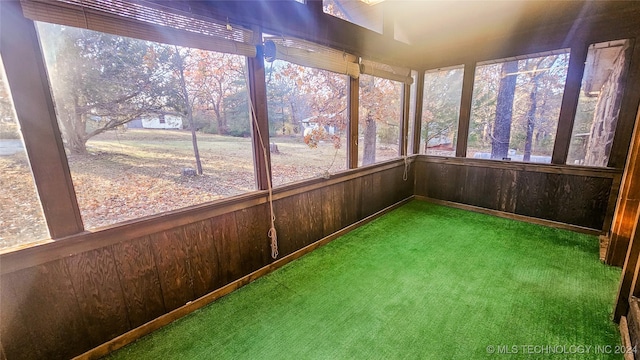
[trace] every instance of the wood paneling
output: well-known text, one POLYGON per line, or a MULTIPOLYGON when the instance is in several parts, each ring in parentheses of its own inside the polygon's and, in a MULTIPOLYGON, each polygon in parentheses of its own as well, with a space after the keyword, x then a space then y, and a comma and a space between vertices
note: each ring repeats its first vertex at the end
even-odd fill
POLYGON ((270 213, 268 204, 263 204, 258 206, 241 210, 235 212, 238 239, 240 243, 241 255, 243 260, 242 267, 244 274, 249 273, 269 264, 272 260, 271 258, 270 241, 268 234, 270 223, 269 217, 270 213))
POLYGON ((130 329, 131 327, 128 317, 124 296, 117 271, 113 252, 109 247, 95 250, 65 259, 65 265, 67 266, 78 304, 83 317, 88 337, 94 347, 130 329))
MULTIPOLYGON (((637 277, 637 269, 640 252, 640 243, 637 233, 634 239, 640 217, 640 211, 639 207, 640 197, 640 125, 637 119, 636 121, 631 148, 625 168, 620 195, 616 207, 606 255, 606 262, 615 265, 623 264, 622 278, 620 283, 614 316, 616 321, 626 314, 629 307, 628 301, 631 291, 638 293, 639 289, 631 289, 633 279, 637 277)), ((640 110, 636 116, 640 119, 640 110)))
POLYGON ((185 226, 184 231, 185 238, 183 240, 188 246, 191 282, 193 290, 193 295, 195 299, 215 289, 214 280, 218 275, 217 251, 216 252, 211 223, 209 220, 205 220, 185 226))
POLYGON ((192 280, 192 273, 191 264, 188 251, 188 245, 183 226, 175 229, 156 234, 150 236, 151 248, 153 252, 163 296, 165 308, 168 312, 187 303, 195 298, 192 280))
POLYGON ((323 226, 323 236, 327 236, 342 228, 345 222, 346 215, 343 210, 344 202, 344 182, 343 184, 327 187, 326 190, 321 193, 322 199, 321 198, 323 226))
POLYGON ((211 222, 213 230, 215 245, 218 256, 218 264, 220 280, 219 284, 224 285, 242 276, 240 244, 238 240, 237 227, 235 217, 235 213, 229 213, 212 219, 211 222))
POLYGON ((166 312, 156 265, 150 242, 147 236, 122 242, 113 246, 113 253, 123 293, 129 320, 132 328, 139 326, 161 315, 166 312))
POLYGON ((375 212, 375 202, 378 200, 374 197, 373 178, 373 174, 364 176, 361 180, 361 182, 359 190, 361 194, 360 200, 361 202, 361 213, 360 217, 367 217, 375 212))
POLYGON ((583 227, 602 230, 606 227, 605 220, 609 205, 609 198, 616 172, 603 173, 598 170, 587 176, 582 169, 573 174, 570 169, 554 172, 543 166, 537 172, 534 165, 529 164, 525 167, 498 164, 486 161, 486 168, 476 161, 469 161, 469 165, 465 166, 466 159, 459 159, 454 162, 445 162, 424 157, 416 162, 416 195, 441 200, 464 204, 583 227))
POLYGON ((75 291, 70 279, 70 274, 62 259, 50 263, 22 270, 2 277, 0 296, 0 328, 3 347, 8 359, 65 359, 77 354, 83 350, 97 345, 90 341, 88 328, 77 300, 75 291))

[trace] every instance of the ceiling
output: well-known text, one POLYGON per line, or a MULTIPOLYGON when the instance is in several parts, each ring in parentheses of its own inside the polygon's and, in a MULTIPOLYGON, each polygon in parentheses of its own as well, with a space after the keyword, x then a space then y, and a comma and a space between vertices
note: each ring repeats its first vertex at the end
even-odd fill
POLYGON ((577 19, 597 16, 605 10, 612 9, 625 12, 625 8, 638 7, 634 2, 596 1, 551 1, 547 0, 475 1, 450 1, 388 0, 371 6, 357 0, 328 0, 334 2, 357 24, 382 33, 383 23, 387 23, 386 29, 393 29, 394 38, 419 48, 440 47, 450 44, 469 44, 521 33, 532 32, 550 25, 569 26, 577 19))

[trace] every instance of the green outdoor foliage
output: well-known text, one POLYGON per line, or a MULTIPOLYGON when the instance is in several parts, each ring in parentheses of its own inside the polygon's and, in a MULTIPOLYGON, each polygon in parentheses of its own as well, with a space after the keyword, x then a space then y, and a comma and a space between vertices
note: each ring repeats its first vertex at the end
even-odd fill
POLYGON ((620 270, 600 263, 598 259, 598 242, 596 237, 414 201, 352 232, 196 312, 111 355, 109 359, 440 359, 483 359, 500 355, 486 350, 517 346, 517 358, 536 359, 618 359, 620 354, 596 354, 595 346, 620 345, 618 331, 610 316, 620 270), (589 354, 521 354, 525 345, 570 346, 593 346, 589 354))
POLYGON ((455 146, 457 129, 459 118, 460 100, 462 89, 463 74, 464 74, 463 68, 455 68, 425 73, 422 115, 421 138, 421 152, 425 153, 426 144, 430 142, 442 143, 439 139, 452 141, 450 142, 455 146))
POLYGON ((468 156, 472 156, 477 151, 492 153, 497 158, 505 157, 508 149, 515 150, 517 154, 524 155, 526 162, 529 155, 551 156, 569 61, 569 53, 556 55, 551 55, 487 65, 480 65, 476 67, 468 144, 468 156), (507 64, 511 65, 509 69, 502 68, 507 64), (502 110, 496 109, 501 106, 506 107, 502 110))

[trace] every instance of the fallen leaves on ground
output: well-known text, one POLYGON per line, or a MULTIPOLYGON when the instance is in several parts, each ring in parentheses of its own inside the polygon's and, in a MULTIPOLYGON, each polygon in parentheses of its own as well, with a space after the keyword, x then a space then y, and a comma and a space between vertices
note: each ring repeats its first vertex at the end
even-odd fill
MULTIPOLYGON (((204 134, 197 135, 204 174, 199 176, 182 176, 183 168, 195 168, 192 144, 189 131, 171 131, 129 130, 124 133, 109 132, 96 137, 88 143, 89 155, 70 155, 68 159, 75 191, 85 228, 94 229, 165 212, 205 203, 255 190, 255 177, 253 167, 253 156, 250 139, 204 134)), ((47 231, 27 161, 23 153, 7 157, 0 157, 0 185, 3 190, 0 196, 0 249, 22 243, 40 240, 47 237, 47 231)), ((346 168, 346 145, 337 152, 332 143, 320 143, 316 149, 309 149, 301 137, 275 138, 281 153, 272 155, 274 186, 320 176, 328 170, 332 173, 346 168)), ((380 158, 394 157, 394 150, 382 151, 380 158)))

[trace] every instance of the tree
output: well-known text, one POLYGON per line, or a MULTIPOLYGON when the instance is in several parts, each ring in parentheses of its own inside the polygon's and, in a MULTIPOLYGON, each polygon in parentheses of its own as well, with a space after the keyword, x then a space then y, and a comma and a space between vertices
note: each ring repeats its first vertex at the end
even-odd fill
POLYGON ((175 88, 168 64, 170 54, 165 47, 151 47, 148 42, 86 30, 42 23, 40 33, 47 63, 57 112, 66 148, 73 154, 87 154, 86 142, 92 137, 105 131, 119 127, 146 114, 163 113, 167 111, 166 105, 175 94, 175 88))
POLYGON ((243 57, 237 55, 218 53, 201 50, 193 50, 190 57, 190 61, 193 68, 189 74, 190 81, 195 91, 194 95, 198 100, 198 104, 203 110, 212 111, 215 117, 217 134, 224 135, 229 132, 229 127, 226 110, 234 104, 227 104, 225 100, 242 91, 246 91, 245 70, 245 62, 243 57))
MULTIPOLYGON (((0 139, 19 139, 18 126, 14 114, 13 103, 8 90, 8 86, 4 80, 4 73, 3 69, 0 69, 0 139)), ((4 66, 3 65, 0 59, 0 66, 4 66)))
MULTIPOLYGON (((401 84, 393 81, 368 75, 360 75, 360 127, 363 128, 364 144, 362 165, 373 164, 376 160, 376 152, 378 136, 378 128, 388 131, 399 130, 399 126, 401 114, 401 84)), ((397 137, 391 136, 384 136, 388 139, 397 144, 399 140, 399 134, 397 137)))
POLYGON ((306 126, 312 126, 312 130, 303 138, 310 147, 316 147, 320 141, 333 141, 335 146, 339 149, 341 136, 346 130, 347 121, 346 110, 346 76, 337 74, 324 70, 309 68, 285 62, 277 61, 269 68, 267 75, 268 100, 270 119, 274 128, 285 129, 287 123, 291 125, 294 130, 302 130, 306 126), (336 130, 332 133, 325 130, 330 127, 336 130), (303 124, 303 120, 308 120, 308 124, 303 124))
POLYGON ((518 68, 518 60, 503 63, 501 67, 501 75, 497 99, 495 120, 492 138, 491 159, 502 159, 508 156, 509 144, 511 132, 511 126, 515 91, 518 68))
POLYGON ((181 48, 174 46, 174 51, 172 59, 172 65, 176 76, 179 80, 180 92, 180 97, 182 101, 181 107, 183 108, 184 114, 188 121, 191 133, 192 143, 196 164, 196 170, 198 175, 202 175, 203 173, 197 140, 196 129, 193 117, 193 106, 196 96, 190 96, 185 78, 187 71, 186 59, 190 57, 191 53, 191 49, 181 48))
POLYGON ((429 143, 438 138, 446 138, 454 141, 455 133, 459 118, 460 99, 462 87, 463 72, 463 68, 456 68, 447 70, 429 73, 425 74, 422 117, 422 127, 421 136, 424 142, 425 152, 429 143))

